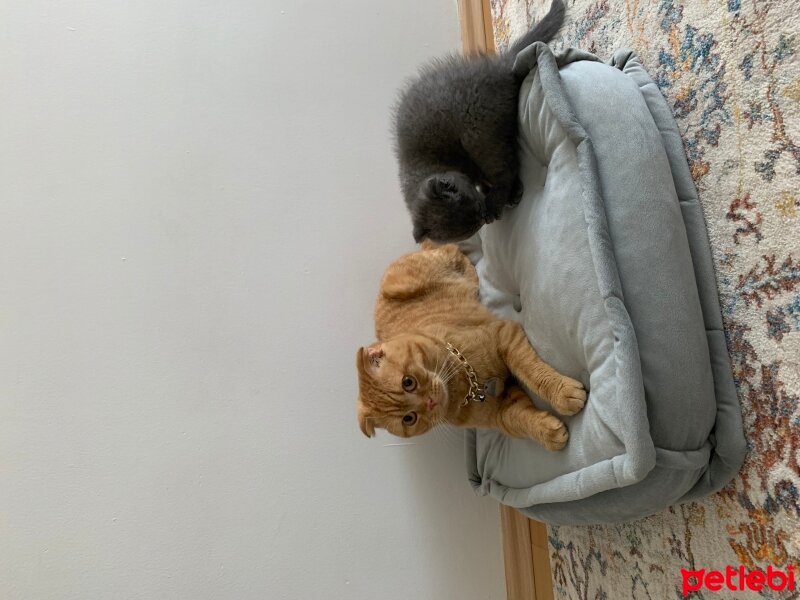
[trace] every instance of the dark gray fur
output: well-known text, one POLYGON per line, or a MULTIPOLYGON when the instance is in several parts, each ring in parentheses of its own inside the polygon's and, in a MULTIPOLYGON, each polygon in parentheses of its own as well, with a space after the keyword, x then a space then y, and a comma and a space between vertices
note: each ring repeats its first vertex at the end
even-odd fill
POLYGON ((484 224, 501 217, 504 207, 518 203, 523 191, 518 176, 517 139, 517 104, 521 79, 513 74, 512 67, 517 53, 535 41, 549 42, 557 33, 564 21, 564 6, 561 0, 553 0, 550 10, 540 22, 503 54, 471 57, 452 55, 437 59, 422 67, 417 77, 402 91, 395 111, 394 128, 402 192, 412 217, 414 239, 419 242, 427 238, 437 242, 452 242, 469 238, 484 224))

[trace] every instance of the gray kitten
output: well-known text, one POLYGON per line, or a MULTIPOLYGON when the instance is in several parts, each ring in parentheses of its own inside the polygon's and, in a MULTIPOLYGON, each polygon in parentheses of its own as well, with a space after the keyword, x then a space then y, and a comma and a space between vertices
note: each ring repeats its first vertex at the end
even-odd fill
POLYGON ((523 188, 518 178, 517 135, 518 93, 523 77, 513 75, 512 68, 517 53, 535 41, 549 42, 563 25, 565 8, 561 0, 553 0, 549 11, 539 23, 503 54, 468 57, 453 55, 437 59, 421 68, 418 76, 401 92, 395 112, 394 126, 402 192, 412 217, 414 239, 418 242, 427 239, 442 243, 462 240, 471 236, 484 224, 500 218, 505 206, 518 204, 523 188))

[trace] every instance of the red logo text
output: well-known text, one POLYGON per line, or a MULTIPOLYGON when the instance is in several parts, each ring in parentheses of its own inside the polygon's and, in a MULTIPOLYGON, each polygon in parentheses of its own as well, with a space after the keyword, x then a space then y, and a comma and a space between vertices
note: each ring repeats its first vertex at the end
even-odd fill
POLYGON ((685 598, 691 592, 703 589, 710 591, 719 591, 723 589, 731 591, 760 591, 765 587, 777 591, 789 590, 793 592, 796 588, 794 566, 788 566, 785 571, 768 566, 766 571, 758 570, 746 570, 742 564, 738 568, 728 565, 724 571, 699 569, 695 571, 681 569, 682 583, 682 593, 685 598))

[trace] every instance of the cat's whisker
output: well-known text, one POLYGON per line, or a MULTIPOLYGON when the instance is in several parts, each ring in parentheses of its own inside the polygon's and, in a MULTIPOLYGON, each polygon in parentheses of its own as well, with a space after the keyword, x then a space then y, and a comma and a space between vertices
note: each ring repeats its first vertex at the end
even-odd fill
POLYGON ((432 428, 436 429, 441 430, 443 426, 447 425, 447 421, 443 418, 439 417, 433 424, 432 428))
POLYGON ((448 371, 439 376, 440 381, 444 384, 445 384, 449 381, 452 376, 452 372, 448 370, 448 371))
POLYGON ((445 383, 449 381, 455 374, 458 370, 460 365, 457 361, 452 360, 452 356, 448 355, 448 359, 445 363, 445 367, 443 367, 443 372, 440 376, 440 379, 445 383))
POLYGON ((457 373, 459 369, 459 365, 455 365, 448 371, 446 379, 449 380, 457 373))
POLYGON ((436 437, 444 441, 448 445, 454 446, 455 445, 460 446, 463 442, 463 438, 456 429, 455 431, 446 420, 439 418, 434 424, 431 429, 436 437))
POLYGON ((441 370, 439 370, 438 363, 437 361, 437 368, 434 372, 434 375, 440 378, 442 378, 444 373, 449 370, 450 364, 449 366, 448 361, 445 361, 441 366, 441 370))
POLYGON ((464 430, 455 428, 449 425, 446 427, 441 428, 449 433, 448 434, 453 442, 458 445, 459 448, 462 448, 464 443, 464 430))
MULTIPOLYGON (((448 366, 452 364, 453 360, 453 356, 448 351, 445 355, 445 360, 441 363, 443 371, 447 366, 448 366)), ((440 353, 437 359, 437 365, 440 359, 441 355, 440 353)))
POLYGON ((448 447, 452 446, 452 440, 442 432, 444 431, 440 428, 438 428, 433 431, 435 431, 434 436, 443 444, 448 447))
POLYGON ((450 381, 454 376, 458 374, 459 370, 459 366, 457 364, 452 370, 448 372, 448 376, 447 377, 444 381, 446 383, 450 381))
POLYGON ((437 375, 440 364, 441 358, 441 354, 437 352, 435 366, 433 370, 434 375, 437 375))

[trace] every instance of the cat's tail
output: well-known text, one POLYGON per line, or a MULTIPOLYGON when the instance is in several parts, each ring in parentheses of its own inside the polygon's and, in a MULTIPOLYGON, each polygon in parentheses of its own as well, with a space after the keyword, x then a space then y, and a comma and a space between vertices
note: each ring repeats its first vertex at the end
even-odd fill
POLYGON ((505 54, 511 58, 515 57, 520 51, 537 41, 548 43, 554 38, 564 23, 565 9, 564 3, 560 0, 553 0, 548 13, 528 32, 512 44, 505 54))

